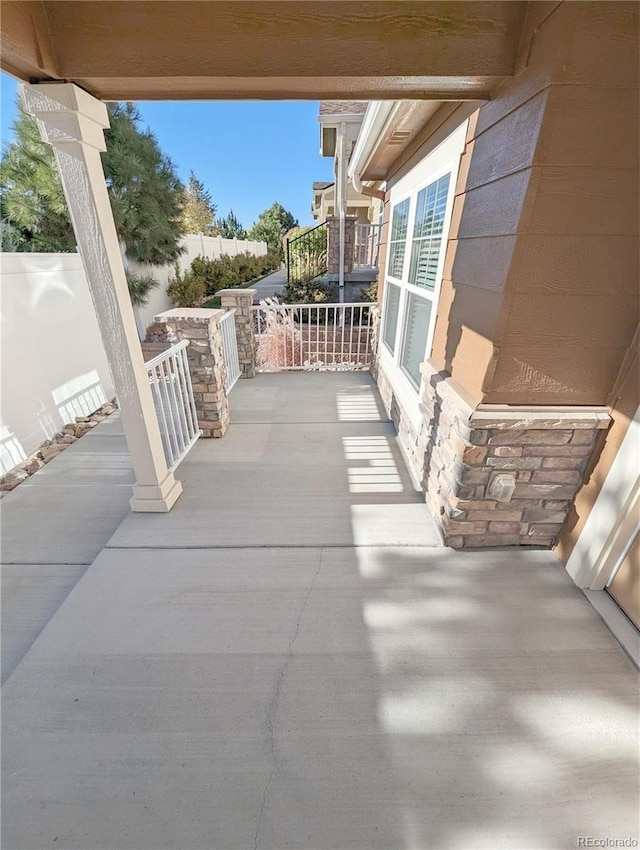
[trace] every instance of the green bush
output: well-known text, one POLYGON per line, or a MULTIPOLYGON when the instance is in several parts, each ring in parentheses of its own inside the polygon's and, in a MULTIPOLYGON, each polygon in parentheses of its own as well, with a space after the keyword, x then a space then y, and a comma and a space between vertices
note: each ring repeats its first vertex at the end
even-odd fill
POLYGON ((191 307, 198 306, 202 300, 205 294, 205 288, 203 280, 195 275, 193 271, 181 272, 177 263, 174 268, 174 276, 170 279, 167 291, 173 302, 178 307, 191 307))
POLYGON ((313 280, 299 279, 301 280, 293 280, 287 283, 278 296, 281 303, 291 304, 295 303, 308 304, 325 303, 332 302, 335 297, 335 288, 326 285, 313 280))
POLYGON ((280 258, 276 255, 272 254, 256 257, 248 253, 244 253, 234 256, 224 255, 216 259, 208 259, 198 255, 191 263, 191 274, 203 284, 205 293, 210 296, 215 295, 221 289, 237 287, 263 276, 276 269, 280 266, 280 258))
POLYGON ((357 300, 365 302, 377 302, 378 282, 379 281, 375 280, 365 289, 361 292, 357 300))

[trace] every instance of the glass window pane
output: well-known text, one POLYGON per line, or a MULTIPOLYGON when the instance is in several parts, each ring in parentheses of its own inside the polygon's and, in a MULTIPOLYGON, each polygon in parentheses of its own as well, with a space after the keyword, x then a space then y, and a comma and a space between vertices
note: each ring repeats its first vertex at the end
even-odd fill
POLYGON ((405 248, 405 243, 404 242, 391 243, 389 249, 389 265, 388 274, 393 277, 400 279, 402 276, 405 248))
POLYGON ((383 341, 392 354, 394 352, 397 333, 397 327, 400 299, 400 288, 392 283, 386 282, 386 295, 384 313, 383 341))
POLYGON ((404 372, 416 389, 419 389, 420 381, 420 364, 425 360, 427 340, 432 307, 432 302, 425 298, 414 293, 408 293, 404 325, 402 351, 400 364, 404 372))
POLYGON ((397 278, 401 278, 403 270, 405 248, 408 226, 409 204, 409 199, 407 198, 393 208, 389 245, 389 261, 388 274, 397 278))
POLYGON ((438 180, 421 190, 417 197, 416 217, 413 234, 409 275, 409 281, 416 286, 434 291, 437 270, 442 244, 442 237, 450 178, 448 173, 438 180))

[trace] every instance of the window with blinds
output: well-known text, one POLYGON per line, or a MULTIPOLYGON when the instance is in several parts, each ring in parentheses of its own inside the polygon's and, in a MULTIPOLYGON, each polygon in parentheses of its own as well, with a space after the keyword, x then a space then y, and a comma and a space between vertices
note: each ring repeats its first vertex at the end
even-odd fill
POLYGON ((432 308, 432 302, 421 296, 411 292, 407 292, 407 299, 402 340, 402 350, 400 360, 400 366, 415 388, 419 389, 421 376, 420 371, 420 364, 424 361, 432 308))
POLYGON ((450 174, 446 174, 438 180, 423 189, 418 193, 411 251, 410 267, 408 280, 412 284, 423 289, 434 290, 441 247, 449 187, 450 174))
POLYGON ((383 340, 389 351, 393 354, 395 350, 399 309, 401 288, 389 282, 386 284, 386 300, 385 302, 383 340))
POLYGON ((389 242, 389 255, 388 274, 393 277, 398 279, 402 278, 406 240, 407 236, 409 211, 409 197, 395 206, 392 213, 391 232, 389 242))

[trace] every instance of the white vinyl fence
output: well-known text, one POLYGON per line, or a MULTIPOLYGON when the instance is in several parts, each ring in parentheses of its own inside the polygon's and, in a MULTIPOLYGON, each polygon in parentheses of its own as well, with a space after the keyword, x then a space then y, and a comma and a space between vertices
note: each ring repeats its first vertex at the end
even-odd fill
POLYGON ((114 395, 114 388, 81 259, 77 254, 1 253, 0 261, 2 383, 0 441, 0 465, 3 473, 18 464, 66 424, 91 413, 114 395))

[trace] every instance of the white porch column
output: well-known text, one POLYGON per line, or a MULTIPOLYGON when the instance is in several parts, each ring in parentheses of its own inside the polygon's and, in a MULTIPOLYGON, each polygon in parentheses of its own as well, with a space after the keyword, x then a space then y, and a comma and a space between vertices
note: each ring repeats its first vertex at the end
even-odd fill
POLYGON ((159 429, 128 290, 123 263, 108 196, 100 154, 105 149, 104 129, 110 126, 105 104, 73 84, 52 83, 22 86, 21 96, 25 109, 36 118, 42 139, 53 147, 62 184, 91 293, 97 318, 119 401, 123 425, 136 479, 130 504, 133 511, 150 512, 168 512, 182 491, 182 486, 167 469, 159 429))

